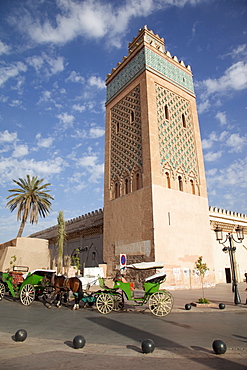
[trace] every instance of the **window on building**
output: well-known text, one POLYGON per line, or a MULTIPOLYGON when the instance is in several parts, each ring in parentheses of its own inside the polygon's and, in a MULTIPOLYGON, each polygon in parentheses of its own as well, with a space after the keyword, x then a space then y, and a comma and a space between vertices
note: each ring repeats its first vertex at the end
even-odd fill
POLYGON ((183 191, 183 184, 182 177, 180 176, 178 176, 179 190, 182 191, 183 191))
POLYGON ((142 179, 141 174, 140 172, 136 172, 135 174, 134 172, 133 179, 133 191, 138 190, 142 188, 142 179))
POLYGON ((166 182, 167 188, 171 188, 170 179, 169 173, 167 172, 165 173, 166 177, 166 182))
POLYGON ((191 187, 191 191, 194 196, 195 194, 195 185, 193 180, 190 180, 191 187))
POLYGON ((186 127, 186 119, 184 114, 182 114, 182 124, 185 129, 186 127))
POLYGON ((120 125, 119 122, 117 122, 115 128, 116 126, 116 134, 119 134, 120 129, 120 125))
POLYGON ((129 179, 127 178, 125 178, 124 183, 124 194, 128 194, 129 192, 129 179))
POLYGON ((130 114, 130 122, 134 122, 135 118, 135 114, 134 111, 131 111, 130 114))
POLYGON ((114 199, 118 198, 120 196, 120 192, 119 183, 117 182, 115 182, 114 191, 114 199))
POLYGON ((138 190, 140 187, 140 175, 141 174, 137 173, 135 175, 135 190, 138 190))
POLYGON ((166 104, 164 108, 165 112, 165 119, 168 120, 169 120, 169 112, 168 107, 166 104))

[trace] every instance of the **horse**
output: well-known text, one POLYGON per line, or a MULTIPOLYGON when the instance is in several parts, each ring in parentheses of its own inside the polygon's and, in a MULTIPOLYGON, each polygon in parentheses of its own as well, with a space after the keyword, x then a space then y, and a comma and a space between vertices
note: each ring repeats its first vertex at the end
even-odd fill
POLYGON ((56 305, 59 309, 61 306, 61 302, 63 294, 67 299, 70 290, 74 293, 76 293, 75 298, 75 303, 72 309, 75 310, 79 309, 79 303, 83 296, 82 283, 78 277, 74 277, 68 278, 63 275, 56 275, 54 273, 50 280, 50 285, 53 289, 53 294, 57 299, 57 303, 56 305))

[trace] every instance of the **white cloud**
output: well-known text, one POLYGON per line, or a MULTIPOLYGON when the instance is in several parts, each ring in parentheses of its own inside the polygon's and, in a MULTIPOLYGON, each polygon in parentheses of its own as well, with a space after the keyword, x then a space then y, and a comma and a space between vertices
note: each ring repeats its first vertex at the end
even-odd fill
POLYGON ((82 112, 87 108, 83 105, 75 104, 72 106, 72 109, 76 111, 82 112))
POLYGON ((64 69, 64 58, 62 57, 53 58, 46 55, 45 57, 46 61, 47 62, 49 66, 49 71, 51 75, 56 74, 62 72, 64 69))
POLYGON ((64 70, 64 58, 59 56, 60 57, 52 57, 46 54, 47 53, 42 53, 42 56, 33 56, 26 59, 26 62, 35 69, 37 73, 39 73, 44 70, 44 72, 46 76, 50 76, 61 72, 64 70))
MULTIPOLYGON (((246 188, 247 186, 247 157, 243 158, 245 159, 240 159, 235 161, 227 168, 223 168, 219 171, 218 171, 214 177, 213 176, 208 179, 208 184, 209 182, 210 187, 217 187, 221 188, 225 187, 225 188, 233 186, 237 186, 241 188, 246 188)), ((236 189, 234 189, 235 191, 236 193, 236 189)))
POLYGON ((207 170, 207 175, 210 176, 214 176, 217 172, 218 171, 217 168, 212 168, 214 169, 207 170))
POLYGON ((205 149, 210 149, 213 145, 213 140, 207 139, 203 139, 202 142, 202 148, 205 149))
POLYGON ((205 87, 207 96, 215 93, 224 94, 227 92, 234 90, 238 91, 243 90, 247 88, 247 64, 243 61, 239 61, 231 66, 225 71, 224 75, 217 79, 207 79, 202 82, 202 85, 205 87))
POLYGON ((223 131, 219 134, 218 134, 214 131, 212 132, 211 132, 208 139, 203 139, 202 141, 202 145, 203 149, 208 149, 212 147, 215 142, 221 142, 225 140, 228 134, 228 132, 227 131, 223 131))
POLYGON ((247 44, 241 44, 243 45, 238 45, 233 51, 232 56, 237 57, 242 56, 240 57, 245 56, 247 55, 247 44))
POLYGON ((103 176, 104 170, 104 164, 97 164, 98 159, 96 155, 92 155, 90 156, 85 156, 81 158, 77 161, 77 166, 82 167, 83 167, 91 174, 88 180, 90 182, 96 182, 103 176))
POLYGON ((232 133, 226 141, 226 145, 231 148, 230 153, 236 152, 235 153, 241 152, 246 148, 247 142, 247 137, 241 137, 238 133, 234 133, 233 135, 232 133))
POLYGON ((105 36, 108 36, 109 42, 116 47, 121 47, 121 34, 128 29, 129 22, 135 18, 146 16, 160 9, 164 9, 171 6, 182 7, 188 4, 195 5, 206 0, 129 0, 125 2, 118 2, 114 5, 111 1, 95 0, 85 0, 81 2, 77 2, 72 0, 57 0, 57 15, 51 20, 46 19, 42 22, 33 16, 25 8, 25 12, 19 12, 20 16, 16 18, 12 17, 12 24, 15 24, 22 32, 26 32, 32 40, 38 43, 49 43, 64 44, 80 36, 91 39, 100 39, 105 36))
POLYGON ((84 84, 85 80, 83 76, 82 76, 78 73, 74 71, 72 71, 69 76, 66 80, 66 82, 70 81, 72 82, 84 84))
POLYGON ((227 122, 226 113, 227 112, 218 112, 215 117, 215 118, 219 120, 221 125, 224 126, 222 125, 226 125, 227 122))
POLYGON ((22 103, 23 102, 17 99, 16 100, 12 100, 11 103, 9 103, 10 106, 17 107, 21 107, 22 103))
POLYGON ((42 102, 49 102, 47 101, 51 100, 51 91, 45 90, 47 91, 43 91, 42 94, 42 95, 39 100, 38 104, 42 102))
POLYGON ((4 130, 6 131, 0 132, 0 144, 3 143, 12 143, 16 141, 17 139, 17 134, 16 132, 12 133, 8 133, 10 132, 8 130, 4 130))
POLYGON ((99 128, 95 127, 97 128, 92 128, 91 127, 89 136, 92 138, 98 138, 104 136, 105 132, 105 130, 101 128, 97 127, 99 128))
POLYGON ((227 56, 231 56, 234 59, 245 57, 247 56, 247 44, 243 44, 235 46, 233 50, 231 50, 233 51, 222 56, 223 57, 227 56))
POLYGON ((211 105, 208 99, 198 104, 197 109, 198 107, 198 113, 201 114, 209 110, 211 105))
POLYGON ((21 72, 25 72, 27 71, 27 67, 24 63, 20 62, 15 62, 17 63, 13 63, 7 66, 4 66, 0 68, 0 86, 3 86, 4 84, 8 79, 18 77, 21 72))
POLYGON ((5 44, 0 40, 0 55, 3 54, 9 54, 11 49, 11 47, 5 44))
POLYGON ((64 130, 68 129, 68 128, 73 126, 73 124, 75 117, 73 115, 69 115, 69 114, 65 112, 66 113, 64 113, 57 115, 57 117, 60 121, 60 124, 61 122, 63 126, 59 128, 62 128, 64 130))
POLYGON ((91 86, 95 86, 100 89, 104 89, 105 87, 105 82, 100 78, 101 77, 91 76, 88 80, 89 85, 91 86))
POLYGON ((206 153, 204 156, 205 161, 210 162, 218 160, 222 155, 222 151, 214 152, 211 151, 211 152, 206 153))
POLYGON ((18 145, 20 146, 16 146, 14 150, 12 156, 14 157, 18 157, 16 158, 22 157, 28 154, 29 153, 28 146, 26 145, 18 145))
POLYGON ((2 158, 0 165, 0 183, 3 185, 17 178, 26 176, 26 174, 30 174, 32 176, 44 176, 48 177, 52 176, 61 172, 67 164, 62 158, 58 157, 54 159, 49 159, 45 161, 37 161, 33 159, 30 160, 26 159, 20 160, 10 157, 12 158, 2 158))
POLYGON ((55 139, 51 137, 43 138, 42 138, 41 134, 37 134, 36 136, 37 142, 38 147, 44 148, 48 148, 51 147, 52 144, 54 140, 55 139))
POLYGON ((44 59, 42 57, 38 56, 31 56, 33 57, 28 57, 26 60, 26 62, 36 70, 36 72, 39 72, 44 64, 44 59))
POLYGON ((78 160, 78 165, 84 167, 93 167, 95 166, 98 159, 96 155, 91 155, 93 156, 87 156, 83 157, 78 160))

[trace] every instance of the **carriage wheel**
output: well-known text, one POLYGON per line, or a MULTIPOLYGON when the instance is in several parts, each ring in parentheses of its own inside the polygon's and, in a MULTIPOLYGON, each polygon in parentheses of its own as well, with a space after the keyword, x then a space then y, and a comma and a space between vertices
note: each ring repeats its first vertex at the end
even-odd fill
POLYGON ((0 299, 1 301, 5 293, 5 286, 1 281, 0 284, 0 299))
POLYGON ((170 313, 171 310, 173 306, 173 297, 171 293, 169 292, 159 291, 152 294, 149 299, 149 308, 152 313, 157 316, 164 316, 170 313))
POLYGON ((118 311, 122 310, 124 306, 124 303, 123 296, 119 293, 116 294, 111 297, 113 297, 114 305, 113 309, 114 311, 118 311))
POLYGON ((113 298, 110 294, 106 293, 101 293, 97 298, 96 302, 96 306, 99 312, 103 314, 107 314, 111 312, 112 311, 114 306, 114 302, 113 298))
POLYGON ((20 295, 20 300, 23 305, 27 306, 31 304, 34 301, 35 297, 35 289, 33 285, 31 284, 25 284, 21 290, 20 295))

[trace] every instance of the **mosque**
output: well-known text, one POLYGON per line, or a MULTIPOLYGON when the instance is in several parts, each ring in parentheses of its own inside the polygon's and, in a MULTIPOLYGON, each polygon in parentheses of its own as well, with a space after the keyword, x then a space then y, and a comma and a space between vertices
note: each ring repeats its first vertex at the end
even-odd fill
MULTIPOLYGON (((208 206, 208 201, 202 147, 191 67, 165 50, 164 40, 144 26, 128 45, 128 53, 107 76, 105 155, 104 210, 100 209, 67 221, 66 226, 67 239, 65 243, 64 254, 69 255, 76 249, 80 249, 81 266, 96 266, 103 263, 107 265, 107 275, 113 275, 120 265, 120 255, 126 254, 127 263, 150 261, 163 262, 167 277, 166 285, 171 288, 195 288, 201 283, 195 269, 195 263, 201 255, 209 270, 205 278, 205 286, 212 286, 220 282, 231 282, 231 271, 228 253, 224 254, 221 246, 216 239, 214 230, 218 225, 225 233, 233 233, 236 240, 236 229, 239 225, 247 233, 247 215, 208 206)), ((244 281, 244 275, 247 271, 247 248, 243 245, 244 241, 235 247, 234 260, 238 281, 244 281)), ((56 226, 31 235, 30 237, 47 239, 53 258, 56 258, 56 226)))

